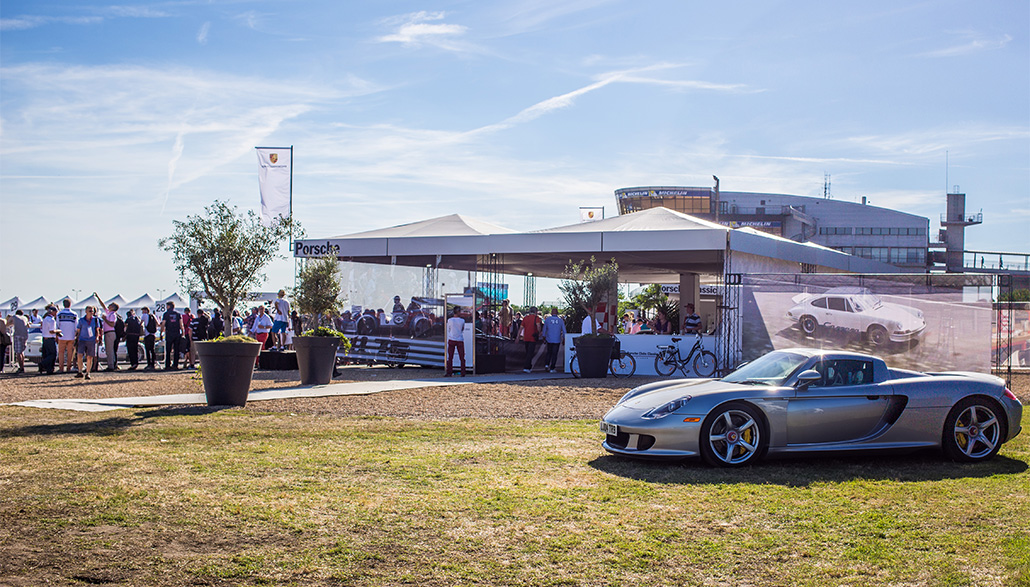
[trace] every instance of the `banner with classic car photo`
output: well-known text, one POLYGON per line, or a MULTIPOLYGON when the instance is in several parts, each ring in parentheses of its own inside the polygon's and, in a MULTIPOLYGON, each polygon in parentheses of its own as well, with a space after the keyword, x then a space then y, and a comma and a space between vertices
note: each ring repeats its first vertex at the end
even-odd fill
POLYGON ((991 364, 992 311, 990 300, 977 292, 990 289, 992 277, 981 275, 954 275, 752 274, 744 276, 741 290, 742 348, 743 360, 750 360, 775 349, 798 347, 850 350, 881 356, 890 366, 925 371, 959 370, 989 372, 991 364))

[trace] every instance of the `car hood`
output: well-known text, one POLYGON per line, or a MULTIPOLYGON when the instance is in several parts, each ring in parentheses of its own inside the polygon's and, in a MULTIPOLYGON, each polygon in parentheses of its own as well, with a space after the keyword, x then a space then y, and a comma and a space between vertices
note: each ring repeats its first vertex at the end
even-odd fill
POLYGON ((664 387, 632 397, 621 403, 617 407, 633 410, 645 411, 664 404, 670 401, 686 396, 697 397, 715 395, 722 393, 737 393, 748 389, 755 390, 756 386, 729 383, 718 380, 697 380, 683 382, 682 384, 664 387))
POLYGON ((920 324, 924 322, 922 317, 918 310, 910 307, 894 304, 884 303, 879 306, 865 313, 875 316, 881 319, 898 321, 903 324, 920 324))

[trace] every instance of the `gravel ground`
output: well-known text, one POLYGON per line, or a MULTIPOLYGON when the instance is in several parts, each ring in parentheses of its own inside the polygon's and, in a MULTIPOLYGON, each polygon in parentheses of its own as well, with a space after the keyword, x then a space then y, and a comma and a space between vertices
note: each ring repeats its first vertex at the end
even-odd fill
MULTIPOLYGON (((569 378, 512 384, 473 384, 382 392, 365 396, 342 396, 322 398, 303 398, 250 402, 246 408, 250 410, 347 416, 387 416, 422 419, 463 418, 593 419, 601 417, 628 389, 657 379, 649 377, 586 380, 569 378)), ((0 374, 0 404, 37 399, 85 399, 191 393, 202 393, 202 383, 189 371, 165 372, 123 371, 94 373, 88 382, 68 374, 41 376, 34 374, 0 374)), ((441 378, 442 370, 417 368, 355 367, 341 368, 341 376, 333 382, 378 381, 404 379, 441 378)), ((255 371, 251 390, 290 387, 299 385, 298 371, 255 371)), ((1014 373, 1011 388, 1025 405, 1030 403, 1030 371, 1014 373)))

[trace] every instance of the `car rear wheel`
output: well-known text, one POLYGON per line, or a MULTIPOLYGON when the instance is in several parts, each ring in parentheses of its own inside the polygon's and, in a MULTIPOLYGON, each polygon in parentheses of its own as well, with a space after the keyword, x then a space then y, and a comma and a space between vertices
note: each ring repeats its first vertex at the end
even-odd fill
POLYGON ((988 460, 997 454, 1003 441, 1003 425, 1000 411, 997 406, 987 400, 976 398, 966 398, 954 406, 946 419, 943 432, 942 443, 945 454, 953 460, 961 462, 976 462, 988 460))
POLYGON ((814 335, 818 327, 818 321, 814 317, 809 315, 804 315, 799 321, 799 325, 801 329, 805 334, 810 335, 814 335))
POLYGON ((768 447, 767 431, 757 409, 743 402, 732 402, 715 409, 705 420, 701 429, 700 441, 702 458, 710 465, 720 467, 736 467, 749 465, 761 459, 768 447))

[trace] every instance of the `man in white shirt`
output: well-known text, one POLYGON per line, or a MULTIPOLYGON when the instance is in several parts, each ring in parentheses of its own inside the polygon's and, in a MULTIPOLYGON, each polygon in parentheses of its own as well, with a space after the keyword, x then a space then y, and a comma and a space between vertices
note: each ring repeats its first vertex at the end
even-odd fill
MULTIPOLYGON (((264 346, 268 338, 269 331, 271 330, 273 325, 272 321, 266 313, 264 305, 260 305, 257 309, 258 311, 254 321, 254 325, 252 330, 249 334, 264 346)), ((259 364, 260 354, 254 363, 259 364)))
POLYGON ((281 351, 285 346, 286 333, 289 325, 290 307, 289 301, 285 299, 286 292, 282 288, 278 292, 278 297, 274 303, 275 310, 274 321, 271 329, 271 333, 273 338, 273 345, 281 351))
POLYGON ((75 346, 75 339, 76 329, 79 317, 75 312, 70 309, 72 299, 66 298, 62 301, 63 309, 58 312, 56 318, 57 324, 60 331, 58 341, 58 360, 59 372, 63 373, 71 370, 74 364, 75 346))
POLYGON ((57 311, 56 307, 52 305, 47 305, 45 311, 45 315, 41 321, 42 339, 41 357, 39 367, 40 374, 53 374, 57 357, 57 336, 60 332, 57 325, 56 318, 57 311))
POLYGON ((466 365, 464 345, 464 330, 466 323, 464 319, 459 315, 459 309, 455 308, 450 319, 448 319, 446 324, 447 340, 447 359, 445 373, 444 377, 451 377, 453 366, 453 361, 455 350, 458 352, 461 366, 461 376, 464 377, 466 373, 466 365))

